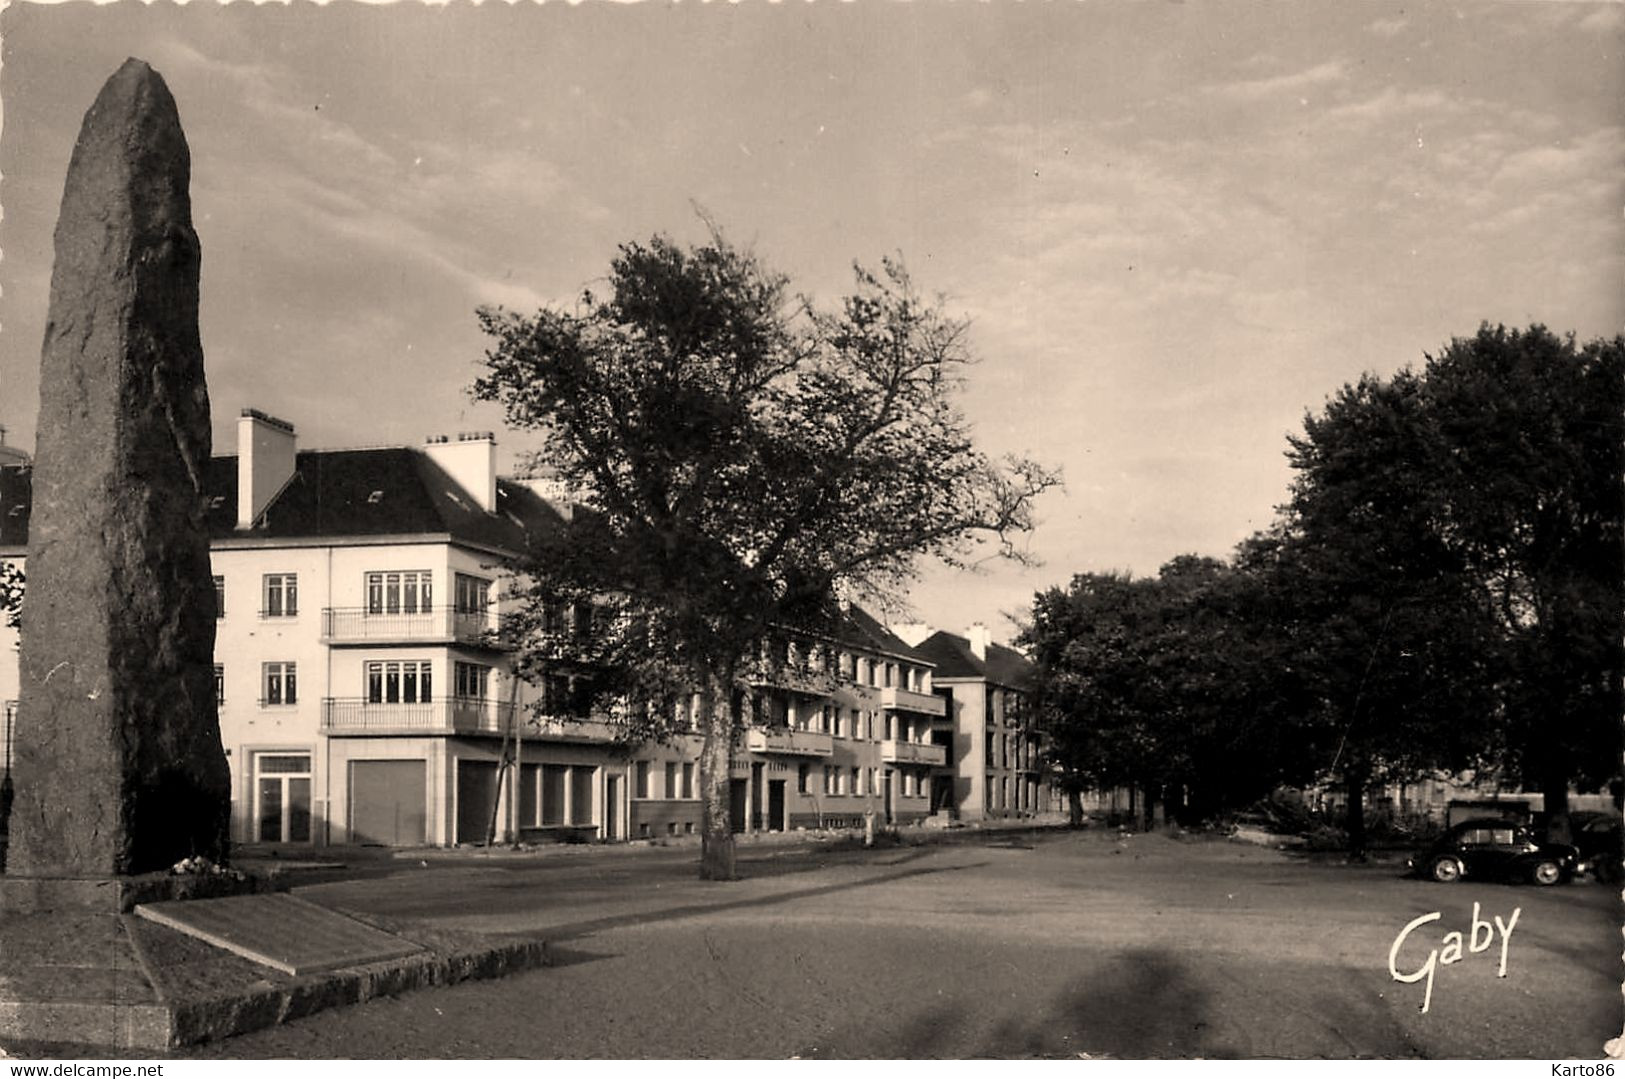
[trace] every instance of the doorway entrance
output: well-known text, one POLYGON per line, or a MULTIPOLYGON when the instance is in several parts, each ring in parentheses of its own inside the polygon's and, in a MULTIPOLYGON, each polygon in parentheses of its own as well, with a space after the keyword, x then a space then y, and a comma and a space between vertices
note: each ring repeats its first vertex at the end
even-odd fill
POLYGON ((785 780, 773 780, 768 782, 768 807, 766 827, 772 831, 787 831, 787 823, 785 817, 786 803, 785 780))
POLYGON ((309 754, 281 753, 260 753, 255 755, 255 841, 265 843, 307 843, 311 841, 311 758, 309 754))

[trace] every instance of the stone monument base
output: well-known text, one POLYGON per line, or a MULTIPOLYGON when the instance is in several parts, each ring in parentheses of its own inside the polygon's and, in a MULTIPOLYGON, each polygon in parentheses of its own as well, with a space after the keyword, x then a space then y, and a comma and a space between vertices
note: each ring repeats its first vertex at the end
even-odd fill
POLYGON ((365 919, 373 929, 403 937, 418 948, 412 954, 298 975, 285 973, 133 913, 60 911, 0 917, 0 1043, 13 1056, 72 1056, 91 1050, 163 1050, 244 1033, 302 1018, 318 1011, 428 987, 498 977, 548 965, 545 941, 457 932, 419 924, 365 919))
POLYGON ((0 876, 0 917, 63 912, 122 914, 130 912, 138 904, 187 899, 202 899, 276 891, 281 889, 275 878, 237 873, 201 874, 175 874, 161 872, 139 875, 93 878, 0 876))

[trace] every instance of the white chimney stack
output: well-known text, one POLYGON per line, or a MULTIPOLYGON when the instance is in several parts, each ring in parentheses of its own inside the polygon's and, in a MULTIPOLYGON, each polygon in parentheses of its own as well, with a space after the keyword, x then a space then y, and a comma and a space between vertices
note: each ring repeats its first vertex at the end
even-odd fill
POLYGON ((929 624, 922 622, 910 622, 892 625, 888 627, 891 632, 906 644, 912 647, 918 646, 935 632, 929 624))
POLYGON ((971 651, 978 660, 985 660, 991 640, 991 634, 989 629, 983 622, 976 622, 971 624, 967 632, 967 638, 971 651))
POLYGON ((488 513, 495 513, 497 498, 496 441, 493 432, 466 432, 458 435, 455 441, 443 436, 430 437, 424 449, 428 456, 456 482, 480 509, 488 513))
POLYGON ((292 478, 295 469, 296 453, 295 429, 292 424, 254 409, 243 409, 238 420, 238 467, 237 528, 251 528, 266 508, 292 478))

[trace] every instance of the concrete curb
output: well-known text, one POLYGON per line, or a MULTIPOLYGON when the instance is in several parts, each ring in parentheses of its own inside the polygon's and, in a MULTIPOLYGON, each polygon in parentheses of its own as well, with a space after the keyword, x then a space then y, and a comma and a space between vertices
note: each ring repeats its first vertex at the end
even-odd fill
POLYGON ((238 1035, 296 1020, 326 1009, 353 1005, 422 988, 450 986, 466 981, 496 978, 549 965, 546 941, 524 940, 442 954, 430 953, 293 979, 288 983, 238 991, 200 999, 163 1001, 171 1016, 168 1042, 155 1048, 171 1048, 238 1035))

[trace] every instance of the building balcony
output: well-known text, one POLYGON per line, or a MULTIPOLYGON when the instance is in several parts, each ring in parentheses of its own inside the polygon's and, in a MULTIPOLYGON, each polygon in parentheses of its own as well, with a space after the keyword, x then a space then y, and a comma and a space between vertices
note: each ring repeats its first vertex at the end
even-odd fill
POLYGON ((940 767, 946 766, 946 747, 938 745, 892 740, 887 740, 879 743, 882 762, 896 764, 913 764, 940 767))
POLYGON ((897 687, 886 687, 881 690, 880 701, 882 708, 928 715, 937 718, 947 717, 947 707, 945 699, 934 694, 921 693, 897 687))
POLYGON ((527 739, 542 739, 553 741, 595 743, 601 744, 615 742, 623 729, 618 725, 600 720, 563 718, 554 716, 532 717, 527 716, 522 725, 523 737, 527 739))
POLYGON ((785 665, 777 668, 755 671, 748 675, 748 683, 755 689, 775 689, 814 698, 826 698, 834 694, 836 681, 832 674, 803 667, 785 665))
POLYGON ((753 727, 746 732, 745 747, 750 752, 781 755, 827 757, 833 755, 833 738, 829 734, 794 729, 753 727))
POLYGON ((422 702, 373 702, 362 699, 325 698, 322 703, 322 732, 334 736, 415 735, 420 734, 482 734, 501 735, 511 731, 514 709, 510 703, 487 699, 456 698, 422 702))
POLYGON ((387 612, 358 607, 354 608, 324 608, 322 614, 322 642, 333 645, 372 645, 440 643, 500 648, 506 646, 497 636, 499 624, 494 612, 487 610, 462 610, 452 607, 427 608, 412 612, 387 612))

